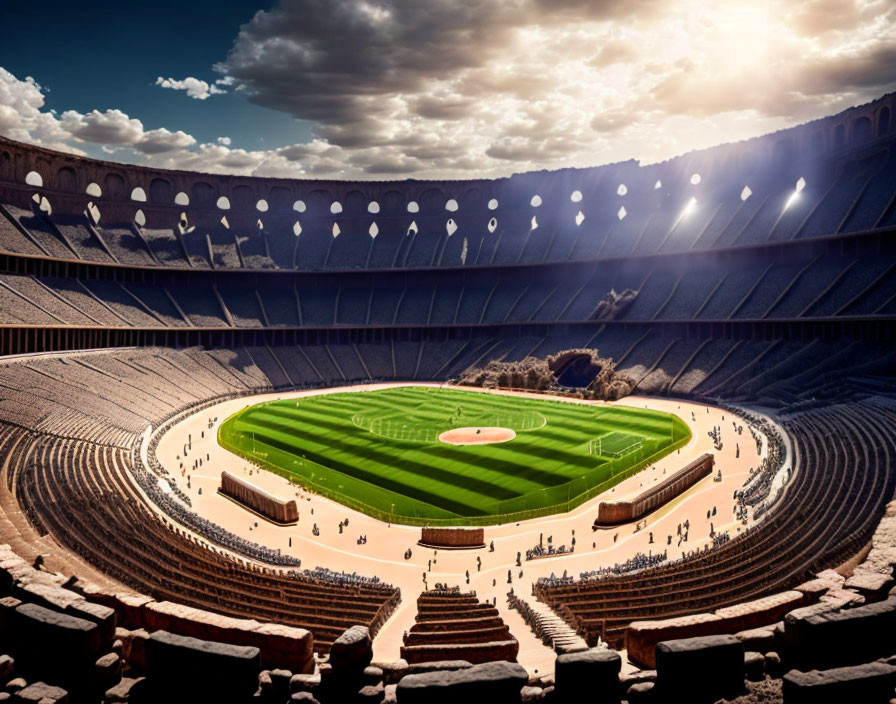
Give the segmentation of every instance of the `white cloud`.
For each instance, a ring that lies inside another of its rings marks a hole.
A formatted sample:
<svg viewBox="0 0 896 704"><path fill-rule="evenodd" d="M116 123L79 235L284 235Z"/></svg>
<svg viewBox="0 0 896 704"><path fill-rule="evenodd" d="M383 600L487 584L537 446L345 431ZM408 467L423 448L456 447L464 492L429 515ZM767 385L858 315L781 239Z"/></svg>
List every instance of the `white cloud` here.
<svg viewBox="0 0 896 704"><path fill-rule="evenodd" d="M228 93L218 86L228 86L233 83L233 79L229 77L218 79L213 85L207 82L193 77L187 77L181 80L170 78L157 77L155 85L168 89L184 91L189 97L200 100L204 100L213 95Z"/></svg>
<svg viewBox="0 0 896 704"><path fill-rule="evenodd" d="M707 11L703 0L431 0L279 0L242 27L226 59L212 68L221 76L215 80L157 78L156 85L202 100L219 93L238 92L252 102L311 123L312 139L306 143L259 150L237 149L226 136L204 144L172 125L147 131L141 121L118 110L46 112L41 86L31 78L20 80L0 68L0 132L18 139L77 150L87 141L115 151L118 158L165 167L250 175L347 178L458 178L498 176L533 169L592 165L632 158L655 162L687 151L759 135L859 104L896 88L896 6L889 0L732 0Z"/></svg>

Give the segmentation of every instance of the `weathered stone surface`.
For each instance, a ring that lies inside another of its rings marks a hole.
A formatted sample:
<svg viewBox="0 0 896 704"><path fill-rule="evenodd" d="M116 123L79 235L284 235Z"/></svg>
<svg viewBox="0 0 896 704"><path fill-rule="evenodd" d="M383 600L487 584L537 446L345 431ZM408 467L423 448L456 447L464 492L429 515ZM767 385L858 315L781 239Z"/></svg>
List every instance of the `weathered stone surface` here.
<svg viewBox="0 0 896 704"><path fill-rule="evenodd" d="M780 655L774 651L769 651L764 654L765 664L765 672L771 677L780 677L783 673L783 664Z"/></svg>
<svg viewBox="0 0 896 704"><path fill-rule="evenodd" d="M113 596L114 600L112 604L107 603L104 605L111 605L116 611L118 623L122 627L130 629L138 629L145 628L146 624L146 620L144 614L144 609L148 604L155 603L155 600L148 596L144 595L136 595L128 593L120 593ZM105 603L102 599L99 603Z"/></svg>
<svg viewBox="0 0 896 704"><path fill-rule="evenodd" d="M8 596L0 599L0 645L4 645L13 637L13 629L14 615L15 609L23 603L14 597Z"/></svg>
<svg viewBox="0 0 896 704"><path fill-rule="evenodd" d="M893 653L893 634L896 629L896 598L889 598L885 601L869 604L848 610L813 613L802 618L785 620L787 642L792 648L791 656L801 665L816 668L829 668L864 663Z"/></svg>
<svg viewBox="0 0 896 704"><path fill-rule="evenodd" d="M94 667L94 676L97 691L104 691L110 688L119 682L121 678L123 664L121 659L116 653L108 653L97 660Z"/></svg>
<svg viewBox="0 0 896 704"><path fill-rule="evenodd" d="M631 623L626 631L625 644L629 659L636 664L650 668L656 668L655 650L657 643L667 640L717 634L722 626L722 618L708 612L681 617L648 621L636 621Z"/></svg>
<svg viewBox="0 0 896 704"><path fill-rule="evenodd" d="M119 702L127 702L132 688L145 678L133 678L125 677L116 685L108 689L105 694L105 701L109 704L115 704Z"/></svg>
<svg viewBox="0 0 896 704"><path fill-rule="evenodd" d="M744 659L745 677L752 681L759 681L764 677L765 659L761 652L745 652Z"/></svg>
<svg viewBox="0 0 896 704"><path fill-rule="evenodd" d="M794 587L794 591L797 591L803 594L809 603L815 603L825 594L831 589L839 587L839 585L827 580L816 578Z"/></svg>
<svg viewBox="0 0 896 704"><path fill-rule="evenodd" d="M388 685L397 683L404 675L408 673L408 663L401 659L393 661L373 661L370 665L378 667L383 671L384 682Z"/></svg>
<svg viewBox="0 0 896 704"><path fill-rule="evenodd" d="M332 644L329 656L329 662L338 672L360 673L371 663L373 654L372 645L372 639L368 628L363 626L355 625L343 632Z"/></svg>
<svg viewBox="0 0 896 704"><path fill-rule="evenodd" d="M145 669L146 661L145 646L146 642L149 638L149 634L145 629L129 630L118 628L116 630L116 638L122 642L122 650L121 655L131 666L141 670Z"/></svg>
<svg viewBox="0 0 896 704"><path fill-rule="evenodd" d="M362 679L364 684L373 685L384 681L384 672L381 668L370 665L363 670Z"/></svg>
<svg viewBox="0 0 896 704"><path fill-rule="evenodd" d="M656 670L638 670L633 672L625 673L620 674L619 678L621 687L625 692L631 685L647 682L656 682Z"/></svg>
<svg viewBox="0 0 896 704"><path fill-rule="evenodd" d="M397 685L397 697L399 704L456 704L461 701L481 701L490 704L506 704L520 701L520 692L527 682L528 676L524 668L518 664L501 661L476 665L462 670L433 672L405 676Z"/></svg>
<svg viewBox="0 0 896 704"><path fill-rule="evenodd" d="M4 691L13 693L17 692L27 686L27 682L24 678L20 677L16 677L7 682L4 687Z"/></svg>
<svg viewBox="0 0 896 704"><path fill-rule="evenodd" d="M653 702L653 695L655 687L655 683L651 682L644 682L635 684L629 687L626 694L629 704L639 704Z"/></svg>
<svg viewBox="0 0 896 704"><path fill-rule="evenodd" d="M289 685L290 692L311 692L321 685L321 676L318 674L308 674L300 673L292 676Z"/></svg>
<svg viewBox="0 0 896 704"><path fill-rule="evenodd" d="M25 603L15 608L13 620L14 648L17 670L30 679L46 678L70 689L84 685L84 672L90 672L100 653L100 633L97 624L34 604Z"/></svg>
<svg viewBox="0 0 896 704"><path fill-rule="evenodd" d="M310 672L313 668L313 636L308 630L278 624L260 623L254 620L233 618L171 602L164 601L147 603L143 607L144 625L149 631L162 630L190 637L241 646L251 646L260 649L262 663L269 668L284 668L296 672Z"/></svg>
<svg viewBox="0 0 896 704"><path fill-rule="evenodd" d="M292 694L289 701L292 702L301 702L304 704L319 704L318 700L314 698L312 694L308 692L303 691L301 692L297 692Z"/></svg>
<svg viewBox="0 0 896 704"><path fill-rule="evenodd" d="M528 704L532 702L540 701L543 694L543 689L540 687L527 685L522 688L520 695L522 704Z"/></svg>
<svg viewBox="0 0 896 704"><path fill-rule="evenodd" d="M65 689L41 682L36 682L16 692L15 701L26 703L55 704L67 704L69 700L68 693Z"/></svg>
<svg viewBox="0 0 896 704"><path fill-rule="evenodd" d="M888 591L894 586L894 580L891 575L877 573L869 571L855 571L857 572L844 583L844 587L858 592L864 596L867 601L878 601L886 598Z"/></svg>
<svg viewBox="0 0 896 704"><path fill-rule="evenodd" d="M747 651L765 652L775 647L775 637L774 626L747 630L736 633L735 635Z"/></svg>
<svg viewBox="0 0 896 704"><path fill-rule="evenodd" d="M177 683L181 690L201 692L210 697L226 694L241 702L240 697L247 697L256 690L260 661L259 649L249 646L238 646L176 635L162 630L152 634L146 644L146 668L149 684L154 688L164 685L170 687L171 683Z"/></svg>
<svg viewBox="0 0 896 704"><path fill-rule="evenodd" d="M785 704L840 704L844 702L887 702L892 697L896 681L896 667L881 663L868 663L860 665L833 669L822 671L814 670L807 672L793 670L784 675L783 690Z"/></svg>
<svg viewBox="0 0 896 704"><path fill-rule="evenodd" d="M460 660L450 660L448 661L435 661L431 662L410 664L406 668L405 675L411 675L444 671L453 671L471 668L473 666L471 662Z"/></svg>
<svg viewBox="0 0 896 704"><path fill-rule="evenodd" d="M692 702L714 702L719 698L735 696L744 689L744 652L742 644L733 635L721 635L662 642L656 647L657 675L657 689L661 697Z"/></svg>
<svg viewBox="0 0 896 704"><path fill-rule="evenodd" d="M383 704L397 704L397 684L386 684L384 690L384 695Z"/></svg>
<svg viewBox="0 0 896 704"><path fill-rule="evenodd" d="M67 614L96 623L100 632L100 648L105 651L111 649L115 638L115 631L117 623L116 613L112 608L98 604L91 603L82 599L70 603L65 610Z"/></svg>
<svg viewBox="0 0 896 704"><path fill-rule="evenodd" d="M0 655L0 682L5 682L13 676L15 669L15 663L13 658L6 654Z"/></svg>
<svg viewBox="0 0 896 704"><path fill-rule="evenodd" d="M558 701L571 702L579 699L583 691L593 692L592 701L612 703L618 702L620 697L619 675L621 668L621 658L615 650L603 649L592 649L584 652L565 654L557 657L555 667L555 696Z"/></svg>
<svg viewBox="0 0 896 704"><path fill-rule="evenodd" d="M380 683L375 685L366 685L359 690L358 699L361 702L382 702L385 693L383 684Z"/></svg>

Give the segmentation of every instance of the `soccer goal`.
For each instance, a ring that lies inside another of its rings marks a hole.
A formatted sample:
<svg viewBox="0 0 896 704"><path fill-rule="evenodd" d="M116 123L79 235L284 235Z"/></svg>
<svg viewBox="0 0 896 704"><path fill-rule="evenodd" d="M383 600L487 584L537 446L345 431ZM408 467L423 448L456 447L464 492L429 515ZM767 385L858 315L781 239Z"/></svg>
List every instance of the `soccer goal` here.
<svg viewBox="0 0 896 704"><path fill-rule="evenodd" d="M639 438L621 433L612 433L592 439L589 444L589 454L615 458L619 458L642 449L644 445L643 438Z"/></svg>

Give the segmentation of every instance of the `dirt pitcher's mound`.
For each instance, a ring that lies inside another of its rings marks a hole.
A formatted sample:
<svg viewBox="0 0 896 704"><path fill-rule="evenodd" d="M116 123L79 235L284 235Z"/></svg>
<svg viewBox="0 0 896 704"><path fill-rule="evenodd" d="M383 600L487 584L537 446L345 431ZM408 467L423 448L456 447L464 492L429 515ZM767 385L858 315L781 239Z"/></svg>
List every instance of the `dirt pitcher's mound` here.
<svg viewBox="0 0 896 704"><path fill-rule="evenodd" d="M512 429L500 427L462 427L446 431L439 435L439 440L444 443L454 445L477 445L507 442L515 438L517 434Z"/></svg>

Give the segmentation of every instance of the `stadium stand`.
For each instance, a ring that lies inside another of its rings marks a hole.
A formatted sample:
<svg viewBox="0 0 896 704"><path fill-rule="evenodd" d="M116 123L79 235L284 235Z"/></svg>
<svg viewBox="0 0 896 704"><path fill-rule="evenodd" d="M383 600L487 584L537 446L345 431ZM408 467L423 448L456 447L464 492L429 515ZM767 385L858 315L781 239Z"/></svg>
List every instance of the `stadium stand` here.
<svg viewBox="0 0 896 704"><path fill-rule="evenodd" d="M896 686L892 633L896 443L892 334L896 297L893 95L793 129L643 167L634 162L467 182L346 183L210 176L112 164L0 139L0 543L0 686L18 701L277 701L304 692L322 701L434 701L438 691L502 693L510 701L547 699L570 700L586 680L615 701L711 701L771 690L770 701L889 700ZM371 640L405 597L380 576L335 573L239 537L193 513L188 496L170 487L153 453L160 436L175 422L216 402L277 389L317 388L373 380L452 380L471 366L594 347L634 381L634 392L720 403L750 425L749 405L773 414L793 449L794 472L783 490L771 491L777 465L769 462L732 501L763 519L740 534L676 561L635 560L630 566L540 581L533 595L511 595L522 619L560 651L554 672L530 679L515 661L520 645L494 606L452 589L424 591L397 663L371 663ZM620 674L620 657L606 646L623 649L643 671ZM25 184L31 170L43 176L41 188ZM221 195L234 205L225 215L214 203ZM128 197L137 186L149 193L147 202ZM88 196L87 184L101 184L103 196ZM189 206L174 203L176 192L189 193ZM847 580L831 570L845 565L854 573ZM263 197L271 208L262 214L253 205Z"/></svg>

